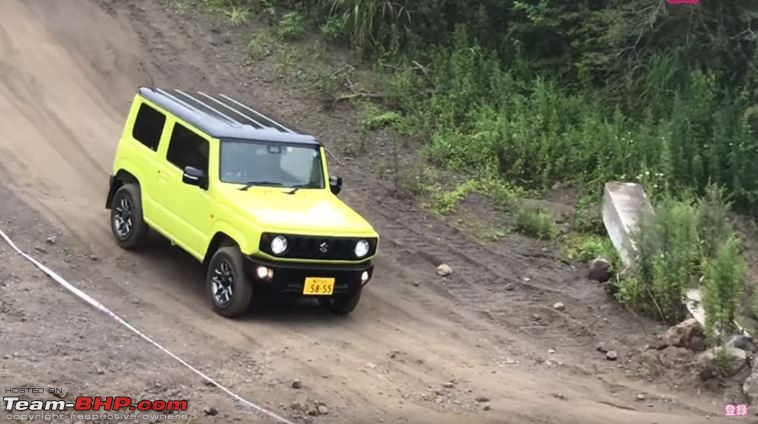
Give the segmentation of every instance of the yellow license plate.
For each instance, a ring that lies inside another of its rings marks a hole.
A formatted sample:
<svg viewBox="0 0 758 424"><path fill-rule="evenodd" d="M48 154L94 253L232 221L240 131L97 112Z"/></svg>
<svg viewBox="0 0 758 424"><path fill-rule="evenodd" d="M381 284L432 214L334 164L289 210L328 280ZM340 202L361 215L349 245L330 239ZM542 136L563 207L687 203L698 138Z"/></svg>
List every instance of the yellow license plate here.
<svg viewBox="0 0 758 424"><path fill-rule="evenodd" d="M318 296L331 295L333 292L335 282L335 278L306 277L303 292L304 295L311 295Z"/></svg>

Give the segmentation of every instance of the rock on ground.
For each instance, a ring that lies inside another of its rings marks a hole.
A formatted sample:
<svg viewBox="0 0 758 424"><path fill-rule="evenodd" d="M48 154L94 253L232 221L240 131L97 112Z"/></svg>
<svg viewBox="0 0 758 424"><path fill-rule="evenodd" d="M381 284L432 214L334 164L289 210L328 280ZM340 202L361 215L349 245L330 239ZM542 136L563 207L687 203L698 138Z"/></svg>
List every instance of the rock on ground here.
<svg viewBox="0 0 758 424"><path fill-rule="evenodd" d="M711 348L698 356L698 365L700 368L700 375L703 380L718 377L729 377L734 375L747 365L747 356L745 351L729 346Z"/></svg>
<svg viewBox="0 0 758 424"><path fill-rule="evenodd" d="M612 275L611 269L612 267L610 261L606 259L601 257L597 257L590 263L590 267L588 275L588 278L602 283L606 282L611 279Z"/></svg>
<svg viewBox="0 0 758 424"><path fill-rule="evenodd" d="M743 394L750 404L755 404L758 400L758 367L754 367L752 372L744 381L742 386Z"/></svg>
<svg viewBox="0 0 758 424"><path fill-rule="evenodd" d="M676 325L669 328L664 335L664 342L670 346L687 348L694 351L701 351L705 349L705 338L702 325L694 318L690 318Z"/></svg>
<svg viewBox="0 0 758 424"><path fill-rule="evenodd" d="M743 350L747 352L756 353L756 348L753 338L749 336L739 335L733 335L730 339L727 345Z"/></svg>
<svg viewBox="0 0 758 424"><path fill-rule="evenodd" d="M439 276L446 277L452 274L452 270L450 266L446 264L442 263L444 264L440 264L437 268L436 271Z"/></svg>

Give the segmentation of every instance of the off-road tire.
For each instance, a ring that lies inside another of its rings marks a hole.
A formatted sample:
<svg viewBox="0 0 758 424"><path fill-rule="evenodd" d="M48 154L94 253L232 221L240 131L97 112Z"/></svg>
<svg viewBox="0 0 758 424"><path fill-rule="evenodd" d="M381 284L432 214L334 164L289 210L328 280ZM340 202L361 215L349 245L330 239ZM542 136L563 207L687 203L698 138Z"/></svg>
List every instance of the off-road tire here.
<svg viewBox="0 0 758 424"><path fill-rule="evenodd" d="M355 292L346 296L337 296L327 299L323 299L321 304L334 314L340 316L347 316L357 307L360 301L362 290L360 289Z"/></svg>
<svg viewBox="0 0 758 424"><path fill-rule="evenodd" d="M112 200L110 210L110 225L112 233L116 241L122 249L133 250L143 246L149 231L149 227L144 221L140 189L138 185L130 183L122 186L115 193Z"/></svg>
<svg viewBox="0 0 758 424"><path fill-rule="evenodd" d="M252 300L253 290L253 285L244 272L242 255L237 246L225 246L218 249L212 257L208 265L206 280L206 284L208 297L215 312L222 316L231 318L242 314L248 311ZM231 285L231 293L227 296L224 290Z"/></svg>

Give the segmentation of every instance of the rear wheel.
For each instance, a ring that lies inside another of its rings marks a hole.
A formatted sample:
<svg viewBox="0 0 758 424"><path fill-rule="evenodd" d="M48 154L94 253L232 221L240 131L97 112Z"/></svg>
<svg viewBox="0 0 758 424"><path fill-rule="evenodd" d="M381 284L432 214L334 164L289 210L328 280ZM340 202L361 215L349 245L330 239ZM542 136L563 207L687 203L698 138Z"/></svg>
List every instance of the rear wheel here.
<svg viewBox="0 0 758 424"><path fill-rule="evenodd" d="M148 227L144 220L141 202L140 189L136 184L130 183L122 186L118 189L112 199L110 211L110 218L112 233L118 244L125 249L135 249L140 247L144 242L148 233Z"/></svg>
<svg viewBox="0 0 758 424"><path fill-rule="evenodd" d="M236 246L225 246L217 250L209 262L207 274L207 292L215 312L226 317L234 317L246 312L252 300L253 290L252 284L244 273L242 254Z"/></svg>
<svg viewBox="0 0 758 424"><path fill-rule="evenodd" d="M345 316L350 314L359 304L361 296L361 288L354 293L346 296L336 296L332 298L322 300L321 304L336 315Z"/></svg>

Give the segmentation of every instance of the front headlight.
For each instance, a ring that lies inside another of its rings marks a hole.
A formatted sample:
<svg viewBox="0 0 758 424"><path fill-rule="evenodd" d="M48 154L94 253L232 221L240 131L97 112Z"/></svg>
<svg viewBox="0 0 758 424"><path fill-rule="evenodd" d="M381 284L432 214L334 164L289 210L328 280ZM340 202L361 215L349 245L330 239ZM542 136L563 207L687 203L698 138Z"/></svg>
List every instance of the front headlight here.
<svg viewBox="0 0 758 424"><path fill-rule="evenodd" d="M356 244L355 249L355 253L356 257L360 258L365 256L368 254L370 247L369 242L365 240L359 240Z"/></svg>
<svg viewBox="0 0 758 424"><path fill-rule="evenodd" d="M271 249L272 253L278 255L283 253L287 248L287 239L283 236L277 236L272 239L271 245Z"/></svg>

